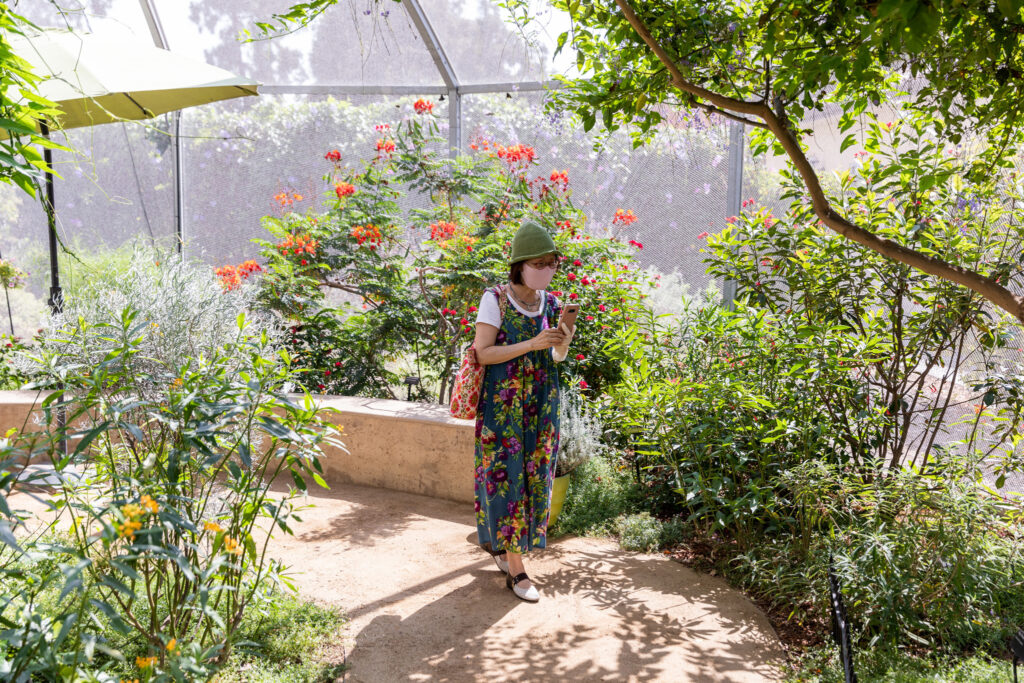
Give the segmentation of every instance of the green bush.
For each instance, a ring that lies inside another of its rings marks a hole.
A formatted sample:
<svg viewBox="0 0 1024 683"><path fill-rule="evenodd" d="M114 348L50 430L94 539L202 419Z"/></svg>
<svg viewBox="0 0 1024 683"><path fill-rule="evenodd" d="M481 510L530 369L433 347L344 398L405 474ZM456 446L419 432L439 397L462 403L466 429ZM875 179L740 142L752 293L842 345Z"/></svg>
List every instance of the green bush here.
<svg viewBox="0 0 1024 683"><path fill-rule="evenodd" d="M595 393L619 380L619 365L604 349L606 339L632 317L656 283L652 275L636 268L632 255L643 246L637 241L622 243L612 234L638 220L630 211L620 210L604 229L585 227L585 214L573 204L569 177L562 172L542 170L532 147L477 139L470 154L449 160L435 116L424 112L381 132L376 156L356 168L347 167L329 153L326 198L322 210L293 211L289 193L280 196L281 215L265 217L263 224L275 239L259 241L268 264L261 282L263 303L287 317L293 334L288 341L299 366L309 371L301 381L311 391L397 397L403 394L396 365L423 375L418 398L425 398L428 385L439 402L447 402L461 349L474 339L476 307L486 287L507 281L511 238L524 217L533 217L549 229L565 260L549 289L564 302L576 301L584 305L571 355L562 366L568 382ZM326 306L328 290L350 299L342 306Z"/></svg>
<svg viewBox="0 0 1024 683"><path fill-rule="evenodd" d="M606 457L594 457L587 460L571 474L564 505L554 529L557 533L583 536L594 535L605 535L611 533L614 520L621 515L641 510L643 506L641 493L627 473L616 470Z"/></svg>
<svg viewBox="0 0 1024 683"><path fill-rule="evenodd" d="M620 546L625 550L633 551L650 552L658 548L662 536L663 528L661 523L647 511L622 516L615 520L614 531L618 536Z"/></svg>
<svg viewBox="0 0 1024 683"><path fill-rule="evenodd" d="M266 555L267 537L276 526L288 534L295 516L294 490L281 498L268 493L278 475L287 475L302 490L307 477L324 486L318 459L321 445L334 442L334 428L321 418L308 395L297 402L283 391L292 378L288 356L276 354L265 331L253 330L242 315L236 319L235 340L177 365L147 355L146 349L165 349L158 327L130 307L109 318L79 319L40 345L38 386L61 386L42 401L43 430L16 434L0 445L0 577L0 640L7 642L2 665L12 679L30 675L50 679L93 680L135 655L135 673L153 681L207 678L227 661L246 611L273 598L275 586L289 585L280 563ZM7 495L31 458L49 463L63 480L50 500L60 523L70 522L71 538L56 543L29 536L18 541L11 532L23 519L7 505Z"/></svg>

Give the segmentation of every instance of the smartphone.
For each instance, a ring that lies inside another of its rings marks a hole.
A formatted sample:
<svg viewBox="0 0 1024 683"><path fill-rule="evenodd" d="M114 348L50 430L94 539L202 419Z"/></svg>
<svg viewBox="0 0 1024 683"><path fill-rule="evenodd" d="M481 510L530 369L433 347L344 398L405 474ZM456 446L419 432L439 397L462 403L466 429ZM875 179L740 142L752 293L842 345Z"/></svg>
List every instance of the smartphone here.
<svg viewBox="0 0 1024 683"><path fill-rule="evenodd" d="M558 325L559 328L563 323L567 325L567 329L572 329L575 324L580 308L580 304L566 304L563 308Z"/></svg>

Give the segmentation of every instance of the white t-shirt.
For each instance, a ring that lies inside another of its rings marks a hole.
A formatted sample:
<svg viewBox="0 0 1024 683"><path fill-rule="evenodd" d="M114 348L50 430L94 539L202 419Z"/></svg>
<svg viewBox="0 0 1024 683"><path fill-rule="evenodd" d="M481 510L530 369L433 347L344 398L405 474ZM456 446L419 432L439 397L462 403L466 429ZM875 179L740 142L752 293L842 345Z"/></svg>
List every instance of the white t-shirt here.
<svg viewBox="0 0 1024 683"><path fill-rule="evenodd" d="M497 296L490 290L486 290L483 295L478 308L476 322L488 324L500 329L501 327L501 316ZM514 300L512 296L507 296L508 303L515 307L521 313L529 317L537 317L543 314L546 304L547 297L546 292L542 292L542 298L540 307L538 311L526 311Z"/></svg>

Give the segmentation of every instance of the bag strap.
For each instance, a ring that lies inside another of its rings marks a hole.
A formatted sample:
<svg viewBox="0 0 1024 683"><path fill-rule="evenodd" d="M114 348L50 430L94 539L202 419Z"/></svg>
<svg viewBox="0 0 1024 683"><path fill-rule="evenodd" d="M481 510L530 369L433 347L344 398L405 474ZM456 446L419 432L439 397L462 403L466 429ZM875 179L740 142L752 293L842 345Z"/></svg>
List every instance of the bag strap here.
<svg viewBox="0 0 1024 683"><path fill-rule="evenodd" d="M507 288L503 285L500 285L495 288L497 290L495 294L498 300L499 312L501 319L504 319L508 304Z"/></svg>

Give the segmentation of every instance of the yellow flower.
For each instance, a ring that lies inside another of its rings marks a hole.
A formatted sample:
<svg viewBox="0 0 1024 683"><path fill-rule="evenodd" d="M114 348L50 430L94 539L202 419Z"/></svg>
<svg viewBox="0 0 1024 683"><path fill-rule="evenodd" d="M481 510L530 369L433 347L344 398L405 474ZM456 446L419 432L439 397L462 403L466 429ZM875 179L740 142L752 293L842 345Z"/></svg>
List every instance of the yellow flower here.
<svg viewBox="0 0 1024 683"><path fill-rule="evenodd" d="M141 669L145 669L154 666L156 663L158 658L154 656L149 657L136 657L136 665Z"/></svg>
<svg viewBox="0 0 1024 683"><path fill-rule="evenodd" d="M115 526L118 530L119 535L123 537L126 536L130 538L134 538L134 533L142 528L142 523L137 521L130 520L120 524L115 524Z"/></svg>
<svg viewBox="0 0 1024 683"><path fill-rule="evenodd" d="M176 649L177 645L176 638L173 638L167 643L166 648L168 652L172 652Z"/></svg>
<svg viewBox="0 0 1024 683"><path fill-rule="evenodd" d="M124 678L120 679L120 683L140 683L139 679L122 679Z"/></svg>
<svg viewBox="0 0 1024 683"><path fill-rule="evenodd" d="M149 509L150 513L157 513L159 510L159 505L152 497L147 494L142 496L141 501L141 505Z"/></svg>
<svg viewBox="0 0 1024 683"><path fill-rule="evenodd" d="M134 503L129 503L122 507L122 512L129 520L144 514L143 508L139 505Z"/></svg>
<svg viewBox="0 0 1024 683"><path fill-rule="evenodd" d="M242 554L242 549L239 544L238 541L229 536L225 536L224 541L225 548L226 552L239 556Z"/></svg>
<svg viewBox="0 0 1024 683"><path fill-rule="evenodd" d="M207 521L204 525L204 529L208 531L219 532L223 530L221 526L217 523L212 521Z"/></svg>
<svg viewBox="0 0 1024 683"><path fill-rule="evenodd" d="M175 378L170 385L172 389L178 389L183 386L183 382L182 378Z"/></svg>

